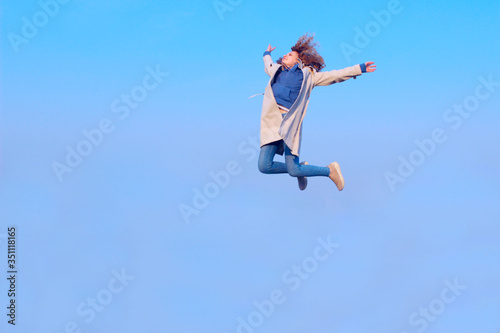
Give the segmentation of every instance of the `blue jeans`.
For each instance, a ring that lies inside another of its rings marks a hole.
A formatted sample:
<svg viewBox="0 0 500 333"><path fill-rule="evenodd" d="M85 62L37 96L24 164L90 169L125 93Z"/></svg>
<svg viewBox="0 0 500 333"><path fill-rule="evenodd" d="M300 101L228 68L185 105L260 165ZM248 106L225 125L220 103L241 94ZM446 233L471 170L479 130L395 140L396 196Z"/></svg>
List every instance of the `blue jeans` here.
<svg viewBox="0 0 500 333"><path fill-rule="evenodd" d="M283 142L285 149L285 163L281 162L274 162L274 157L282 141L277 141L268 144L261 147L258 164L259 171L266 174L287 173L293 177L329 176L331 170L327 167L322 167L310 165L300 165L298 156L293 155L287 145Z"/></svg>

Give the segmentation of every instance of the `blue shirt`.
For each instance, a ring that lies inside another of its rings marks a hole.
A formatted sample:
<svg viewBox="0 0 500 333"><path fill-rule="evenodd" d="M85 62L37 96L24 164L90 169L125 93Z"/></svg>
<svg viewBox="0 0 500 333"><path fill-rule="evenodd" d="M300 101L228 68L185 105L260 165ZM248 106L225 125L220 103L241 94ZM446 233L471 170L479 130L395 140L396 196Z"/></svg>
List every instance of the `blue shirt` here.
<svg viewBox="0 0 500 333"><path fill-rule="evenodd" d="M284 65L280 68L279 72L275 75L274 80L271 84L276 102L281 105L287 108L291 107L299 95L302 84L303 79L303 75L302 70L298 67L298 63L293 66L294 67L288 68Z"/></svg>

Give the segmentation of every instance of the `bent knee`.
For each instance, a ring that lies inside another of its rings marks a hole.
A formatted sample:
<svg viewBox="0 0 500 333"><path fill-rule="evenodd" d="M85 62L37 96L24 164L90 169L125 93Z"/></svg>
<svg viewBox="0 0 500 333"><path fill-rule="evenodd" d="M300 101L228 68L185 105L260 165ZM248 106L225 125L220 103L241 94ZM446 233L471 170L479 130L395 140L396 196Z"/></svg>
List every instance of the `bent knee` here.
<svg viewBox="0 0 500 333"><path fill-rule="evenodd" d="M260 172L265 174L269 174L271 169L271 165L270 163L260 162L259 160L258 167L258 168Z"/></svg>
<svg viewBox="0 0 500 333"><path fill-rule="evenodd" d="M288 166L287 165L287 170L288 174L292 177L298 177L302 176L301 170L296 166L294 165L290 167Z"/></svg>

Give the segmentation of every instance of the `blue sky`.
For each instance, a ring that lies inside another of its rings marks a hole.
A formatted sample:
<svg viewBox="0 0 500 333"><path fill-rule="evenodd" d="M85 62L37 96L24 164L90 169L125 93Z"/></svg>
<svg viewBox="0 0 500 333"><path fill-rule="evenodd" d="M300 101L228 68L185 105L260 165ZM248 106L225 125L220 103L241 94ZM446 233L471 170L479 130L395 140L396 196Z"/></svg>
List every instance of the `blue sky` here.
<svg viewBox="0 0 500 333"><path fill-rule="evenodd" d="M349 2L255 1L69 1L44 0L1 4L0 141L0 253L2 274L6 275L7 227L17 226L17 307L16 328L6 322L8 280L0 281L1 332L177 332L182 333L321 332L455 332L499 333L500 326L499 209L500 159L497 148L500 98L500 72L497 65L500 3L493 1L353 1ZM311 178L306 192L298 191L296 180L286 175L263 175L257 169L258 140L262 97L247 98L264 90L269 78L263 71L262 54L270 42L275 48L273 60L289 51L300 35L314 33L328 71L374 60L378 70L340 84L314 89L304 123L301 158L317 166L339 161L347 187L339 193L328 178ZM346 44L357 50L348 54Z"/></svg>

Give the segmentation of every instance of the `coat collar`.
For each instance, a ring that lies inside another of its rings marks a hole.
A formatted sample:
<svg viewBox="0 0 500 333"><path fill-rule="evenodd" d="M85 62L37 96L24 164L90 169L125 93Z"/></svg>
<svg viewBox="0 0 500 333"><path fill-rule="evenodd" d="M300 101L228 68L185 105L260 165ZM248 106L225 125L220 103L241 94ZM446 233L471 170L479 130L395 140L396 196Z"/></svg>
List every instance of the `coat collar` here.
<svg viewBox="0 0 500 333"><path fill-rule="evenodd" d="M303 69L304 66L302 61L299 59L298 60L298 67L301 69Z"/></svg>

